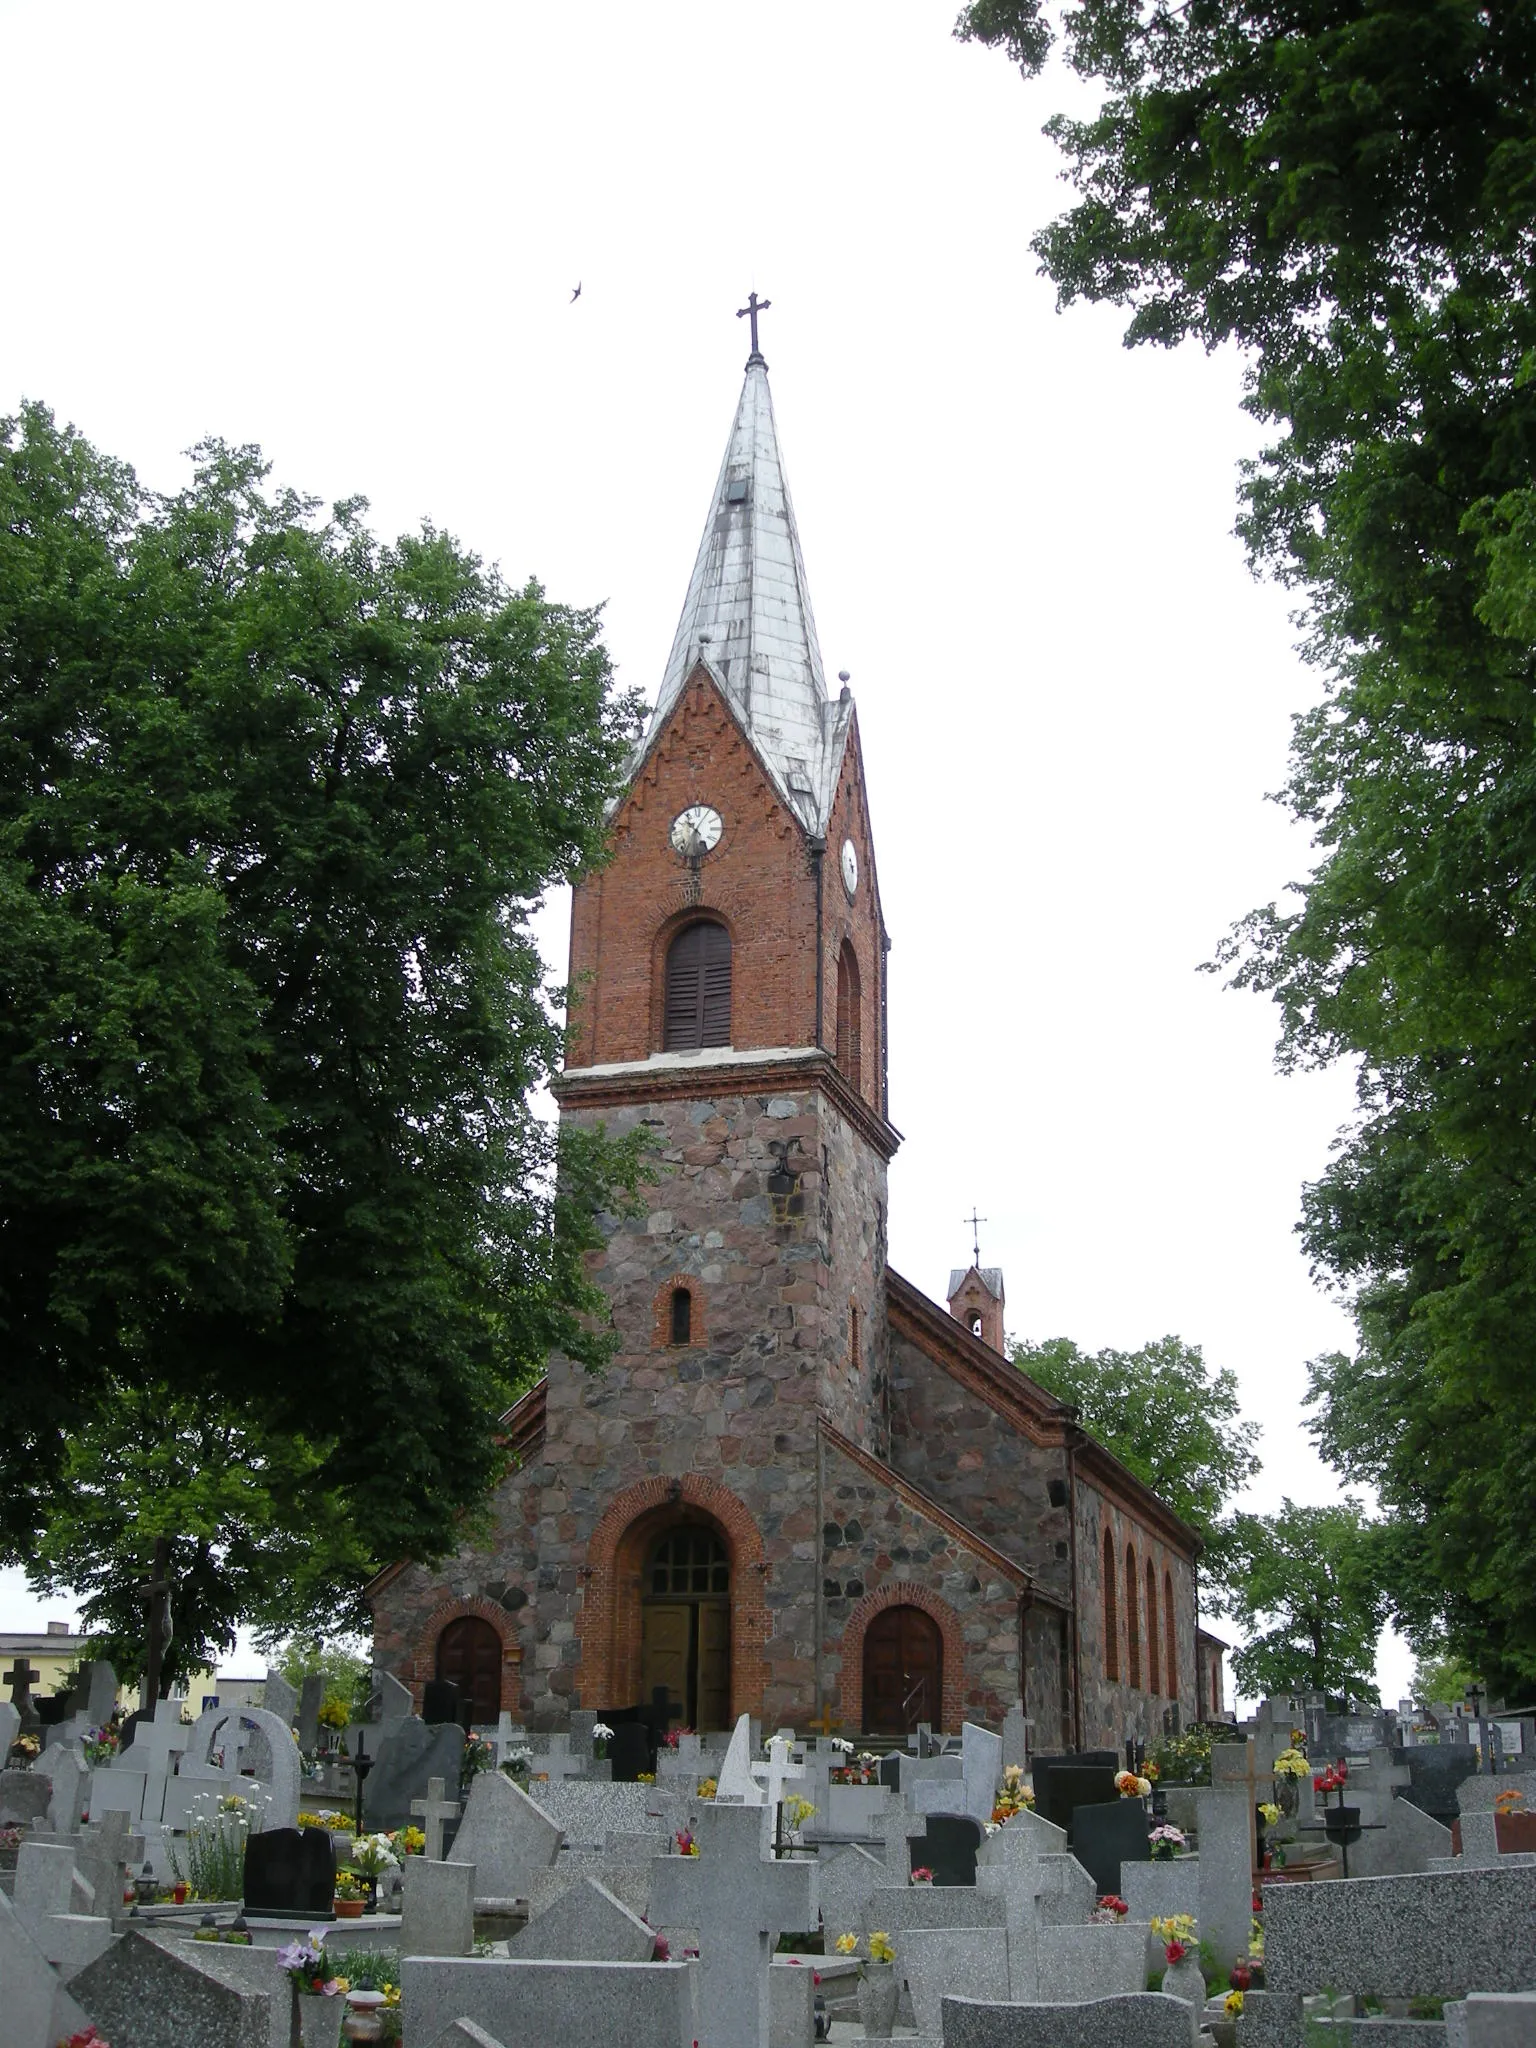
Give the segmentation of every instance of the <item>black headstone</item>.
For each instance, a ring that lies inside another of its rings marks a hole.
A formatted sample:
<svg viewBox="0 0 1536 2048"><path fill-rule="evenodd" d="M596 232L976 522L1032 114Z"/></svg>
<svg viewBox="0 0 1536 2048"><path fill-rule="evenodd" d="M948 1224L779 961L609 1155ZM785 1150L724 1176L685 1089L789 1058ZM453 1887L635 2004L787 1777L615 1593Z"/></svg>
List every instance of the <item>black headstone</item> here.
<svg viewBox="0 0 1536 2048"><path fill-rule="evenodd" d="M448 1680L433 1679L426 1682L423 1693L422 1720L430 1726L460 1723L461 1693L457 1686Z"/></svg>
<svg viewBox="0 0 1536 2048"><path fill-rule="evenodd" d="M324 1829L307 1827L266 1830L250 1834L245 1845L243 1908L250 1917L332 1918L335 1866L331 1835Z"/></svg>
<svg viewBox="0 0 1536 2048"><path fill-rule="evenodd" d="M1114 1764L1058 1763L1052 1766L1047 1778L1043 1815L1054 1824L1070 1831L1073 1811L1079 1806L1105 1804L1116 1800L1115 1779L1118 1771ZM1042 1812L1040 1797L1037 1792L1036 1812Z"/></svg>
<svg viewBox="0 0 1536 2048"><path fill-rule="evenodd" d="M1094 1750L1085 1752L1055 1753L1034 1756L1030 1758L1031 1778L1036 1797L1036 1812L1043 1816L1048 1814L1048 1791L1050 1774L1057 1766L1090 1766L1119 1768L1116 1753L1109 1750Z"/></svg>
<svg viewBox="0 0 1536 2048"><path fill-rule="evenodd" d="M910 1843L911 1866L916 1869L925 1865L932 1870L935 1886L974 1886L976 1881L977 1853L985 1834L981 1823L967 1815L928 1814L925 1838L913 1838Z"/></svg>
<svg viewBox="0 0 1536 2048"><path fill-rule="evenodd" d="M380 1748L366 1777L363 1796L364 1823L368 1831L388 1831L420 1821L411 1811L412 1801L426 1798L431 1778L442 1778L450 1797L457 1796L464 1746L463 1730L453 1723L429 1726L413 1717L404 1717L379 1732Z"/></svg>
<svg viewBox="0 0 1536 2048"><path fill-rule="evenodd" d="M899 1792L901 1780L901 1760L899 1752L892 1752L881 1758L878 1768L880 1784Z"/></svg>
<svg viewBox="0 0 1536 2048"><path fill-rule="evenodd" d="M607 1750L612 1764L611 1777L614 1782L636 1782L642 1774L655 1771L656 1752L651 1732L645 1722L638 1720L621 1720L614 1725L614 1733Z"/></svg>
<svg viewBox="0 0 1536 2048"><path fill-rule="evenodd" d="M1149 1818L1140 1800L1116 1798L1112 1803L1076 1805L1072 1815L1071 1852L1090 1874L1099 1894L1120 1894L1122 1863L1150 1861Z"/></svg>
<svg viewBox="0 0 1536 2048"><path fill-rule="evenodd" d="M1459 1816L1458 1784L1477 1774L1478 1754L1468 1745L1432 1745L1394 1746L1391 1753L1394 1764L1406 1764L1410 1774L1410 1784L1402 1789L1402 1796L1449 1828Z"/></svg>

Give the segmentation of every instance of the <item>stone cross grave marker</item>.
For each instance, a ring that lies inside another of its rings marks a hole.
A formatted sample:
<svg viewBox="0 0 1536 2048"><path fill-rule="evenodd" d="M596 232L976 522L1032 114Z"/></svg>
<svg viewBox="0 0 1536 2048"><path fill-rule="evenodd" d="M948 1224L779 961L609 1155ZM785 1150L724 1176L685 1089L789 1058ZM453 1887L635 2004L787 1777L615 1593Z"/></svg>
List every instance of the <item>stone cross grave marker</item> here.
<svg viewBox="0 0 1536 2048"><path fill-rule="evenodd" d="M525 1728L521 1723L515 1724L509 1711L501 1710L496 1730L489 1738L495 1753L497 1768L505 1764L513 1747L528 1747Z"/></svg>
<svg viewBox="0 0 1536 2048"><path fill-rule="evenodd" d="M424 1854L432 1862L442 1861L444 1822L457 1817L460 1811L459 1802L445 1798L445 1780L435 1776L428 1781L427 1798L412 1800L411 1813L422 1817L426 1840Z"/></svg>
<svg viewBox="0 0 1536 2048"><path fill-rule="evenodd" d="M11 1690L11 1702L17 1711L23 1726L37 1726L38 1718L31 1696L30 1687L40 1680L40 1672L30 1666L26 1658L18 1654L14 1660L10 1671L4 1674L4 1681Z"/></svg>
<svg viewBox="0 0 1536 2048"><path fill-rule="evenodd" d="M1223 1968L1246 1952L1249 1935L1256 1845L1256 1803L1271 1790L1272 1773L1261 1778L1255 1771L1255 1744L1250 1736L1242 1747L1218 1744L1212 1751L1212 1786L1195 1794L1199 1843L1199 1933L1210 1944Z"/></svg>
<svg viewBox="0 0 1536 2048"><path fill-rule="evenodd" d="M700 2024L702 2048L768 2048L770 2024L769 1964L779 1933L815 1927L818 1909L815 1865L807 1862L765 1860L765 1813L758 1807L715 1807L699 1817L700 1856L660 1856L651 1865L650 1919L653 1925L696 1927L700 1938Z"/></svg>
<svg viewBox="0 0 1536 2048"><path fill-rule="evenodd" d="M1004 1717L1002 1728L1002 1764L1005 1768L1014 1765L1024 1768L1028 1763L1028 1731L1032 1724L1019 1703L1015 1703Z"/></svg>
<svg viewBox="0 0 1536 2048"><path fill-rule="evenodd" d="M312 1754L319 1746L319 1713L324 1700L325 1679L322 1673L309 1673L304 1676L300 1689L297 1724L299 1744L302 1751Z"/></svg>
<svg viewBox="0 0 1536 2048"><path fill-rule="evenodd" d="M546 1777L552 1784L586 1775L587 1760L570 1752L570 1736L563 1730L550 1735L548 1751L543 1755L535 1757L531 1770L532 1775Z"/></svg>

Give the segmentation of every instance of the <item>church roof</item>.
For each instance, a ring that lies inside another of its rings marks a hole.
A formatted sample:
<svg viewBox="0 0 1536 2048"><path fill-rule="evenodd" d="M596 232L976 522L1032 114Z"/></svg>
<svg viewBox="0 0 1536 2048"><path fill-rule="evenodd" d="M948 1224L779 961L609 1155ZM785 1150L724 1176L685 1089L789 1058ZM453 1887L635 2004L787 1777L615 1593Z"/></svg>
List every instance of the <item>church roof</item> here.
<svg viewBox="0 0 1536 2048"><path fill-rule="evenodd" d="M778 444L766 363L756 352L749 359L742 391L655 710L632 767L637 771L697 665L708 668L750 737L784 800L810 834L825 834L853 709L849 690L829 700L795 520Z"/></svg>
<svg viewBox="0 0 1536 2048"><path fill-rule="evenodd" d="M951 1269L946 1300L953 1300L971 1273L975 1272L988 1293L995 1299L1003 1299L1003 1273L1001 1268L980 1268L974 1266L964 1269Z"/></svg>

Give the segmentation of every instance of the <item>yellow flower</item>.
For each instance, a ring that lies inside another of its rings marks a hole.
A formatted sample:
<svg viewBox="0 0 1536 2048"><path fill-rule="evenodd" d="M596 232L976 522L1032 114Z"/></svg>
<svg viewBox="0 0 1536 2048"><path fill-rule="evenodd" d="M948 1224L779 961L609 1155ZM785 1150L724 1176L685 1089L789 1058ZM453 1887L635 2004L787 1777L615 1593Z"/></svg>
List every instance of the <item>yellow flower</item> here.
<svg viewBox="0 0 1536 2048"><path fill-rule="evenodd" d="M1281 1818L1281 1808L1270 1801L1259 1804L1258 1811L1268 1826L1272 1826Z"/></svg>
<svg viewBox="0 0 1536 2048"><path fill-rule="evenodd" d="M1162 1941L1190 1941L1195 1934L1196 1922L1194 1916L1187 1914L1154 1917L1150 1923L1153 1934Z"/></svg>
<svg viewBox="0 0 1536 2048"><path fill-rule="evenodd" d="M1235 2018L1241 2014L1244 2008L1244 1993L1239 1990L1231 1990L1224 1999L1224 2010L1228 2017Z"/></svg>
<svg viewBox="0 0 1536 2048"><path fill-rule="evenodd" d="M382 1988L383 1995L387 2006L392 2007L399 2006L401 1993L400 1987L391 1983L386 1983Z"/></svg>
<svg viewBox="0 0 1536 2048"><path fill-rule="evenodd" d="M877 1963L889 1963L895 1960L895 1952L888 1934L883 1931L872 1931L869 1937L869 1953L871 1961Z"/></svg>
<svg viewBox="0 0 1536 2048"><path fill-rule="evenodd" d="M702 1799L712 1799L716 1796L717 1788L717 1779L713 1777L708 1777L699 1781L696 1796Z"/></svg>
<svg viewBox="0 0 1536 2048"><path fill-rule="evenodd" d="M850 1931L837 1937L835 1947L837 1953L845 1955L853 1954L857 1947L857 1936Z"/></svg>

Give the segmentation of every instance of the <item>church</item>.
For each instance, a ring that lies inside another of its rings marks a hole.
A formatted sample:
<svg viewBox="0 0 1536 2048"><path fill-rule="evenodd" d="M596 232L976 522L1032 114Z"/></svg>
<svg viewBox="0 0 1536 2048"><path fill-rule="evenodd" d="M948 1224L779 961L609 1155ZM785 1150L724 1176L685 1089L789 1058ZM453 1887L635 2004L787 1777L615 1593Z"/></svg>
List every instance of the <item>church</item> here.
<svg viewBox="0 0 1536 2048"><path fill-rule="evenodd" d="M1197 1719L1196 1533L1077 1423L1076 1412L1006 1361L1002 1273L978 1265L953 1273L942 1307L887 1264L887 1167L898 1146L887 1077L887 931L854 701L826 686L753 307L753 349L656 707L611 816L612 859L574 888L570 952L573 1017L557 1096L563 1120L649 1133L656 1176L639 1217L607 1218L593 1273L608 1299L619 1348L606 1372L591 1375L558 1356L503 1420L513 1467L494 1498L489 1542L430 1570L401 1560L371 1583L376 1658L413 1689L445 1676L473 1698L474 1721L559 1728L573 1708L618 1711L663 1687L682 1726L722 1730L744 1711L776 1725L890 1736L1000 1718L1021 1701L1038 1750L1113 1746Z"/></svg>

